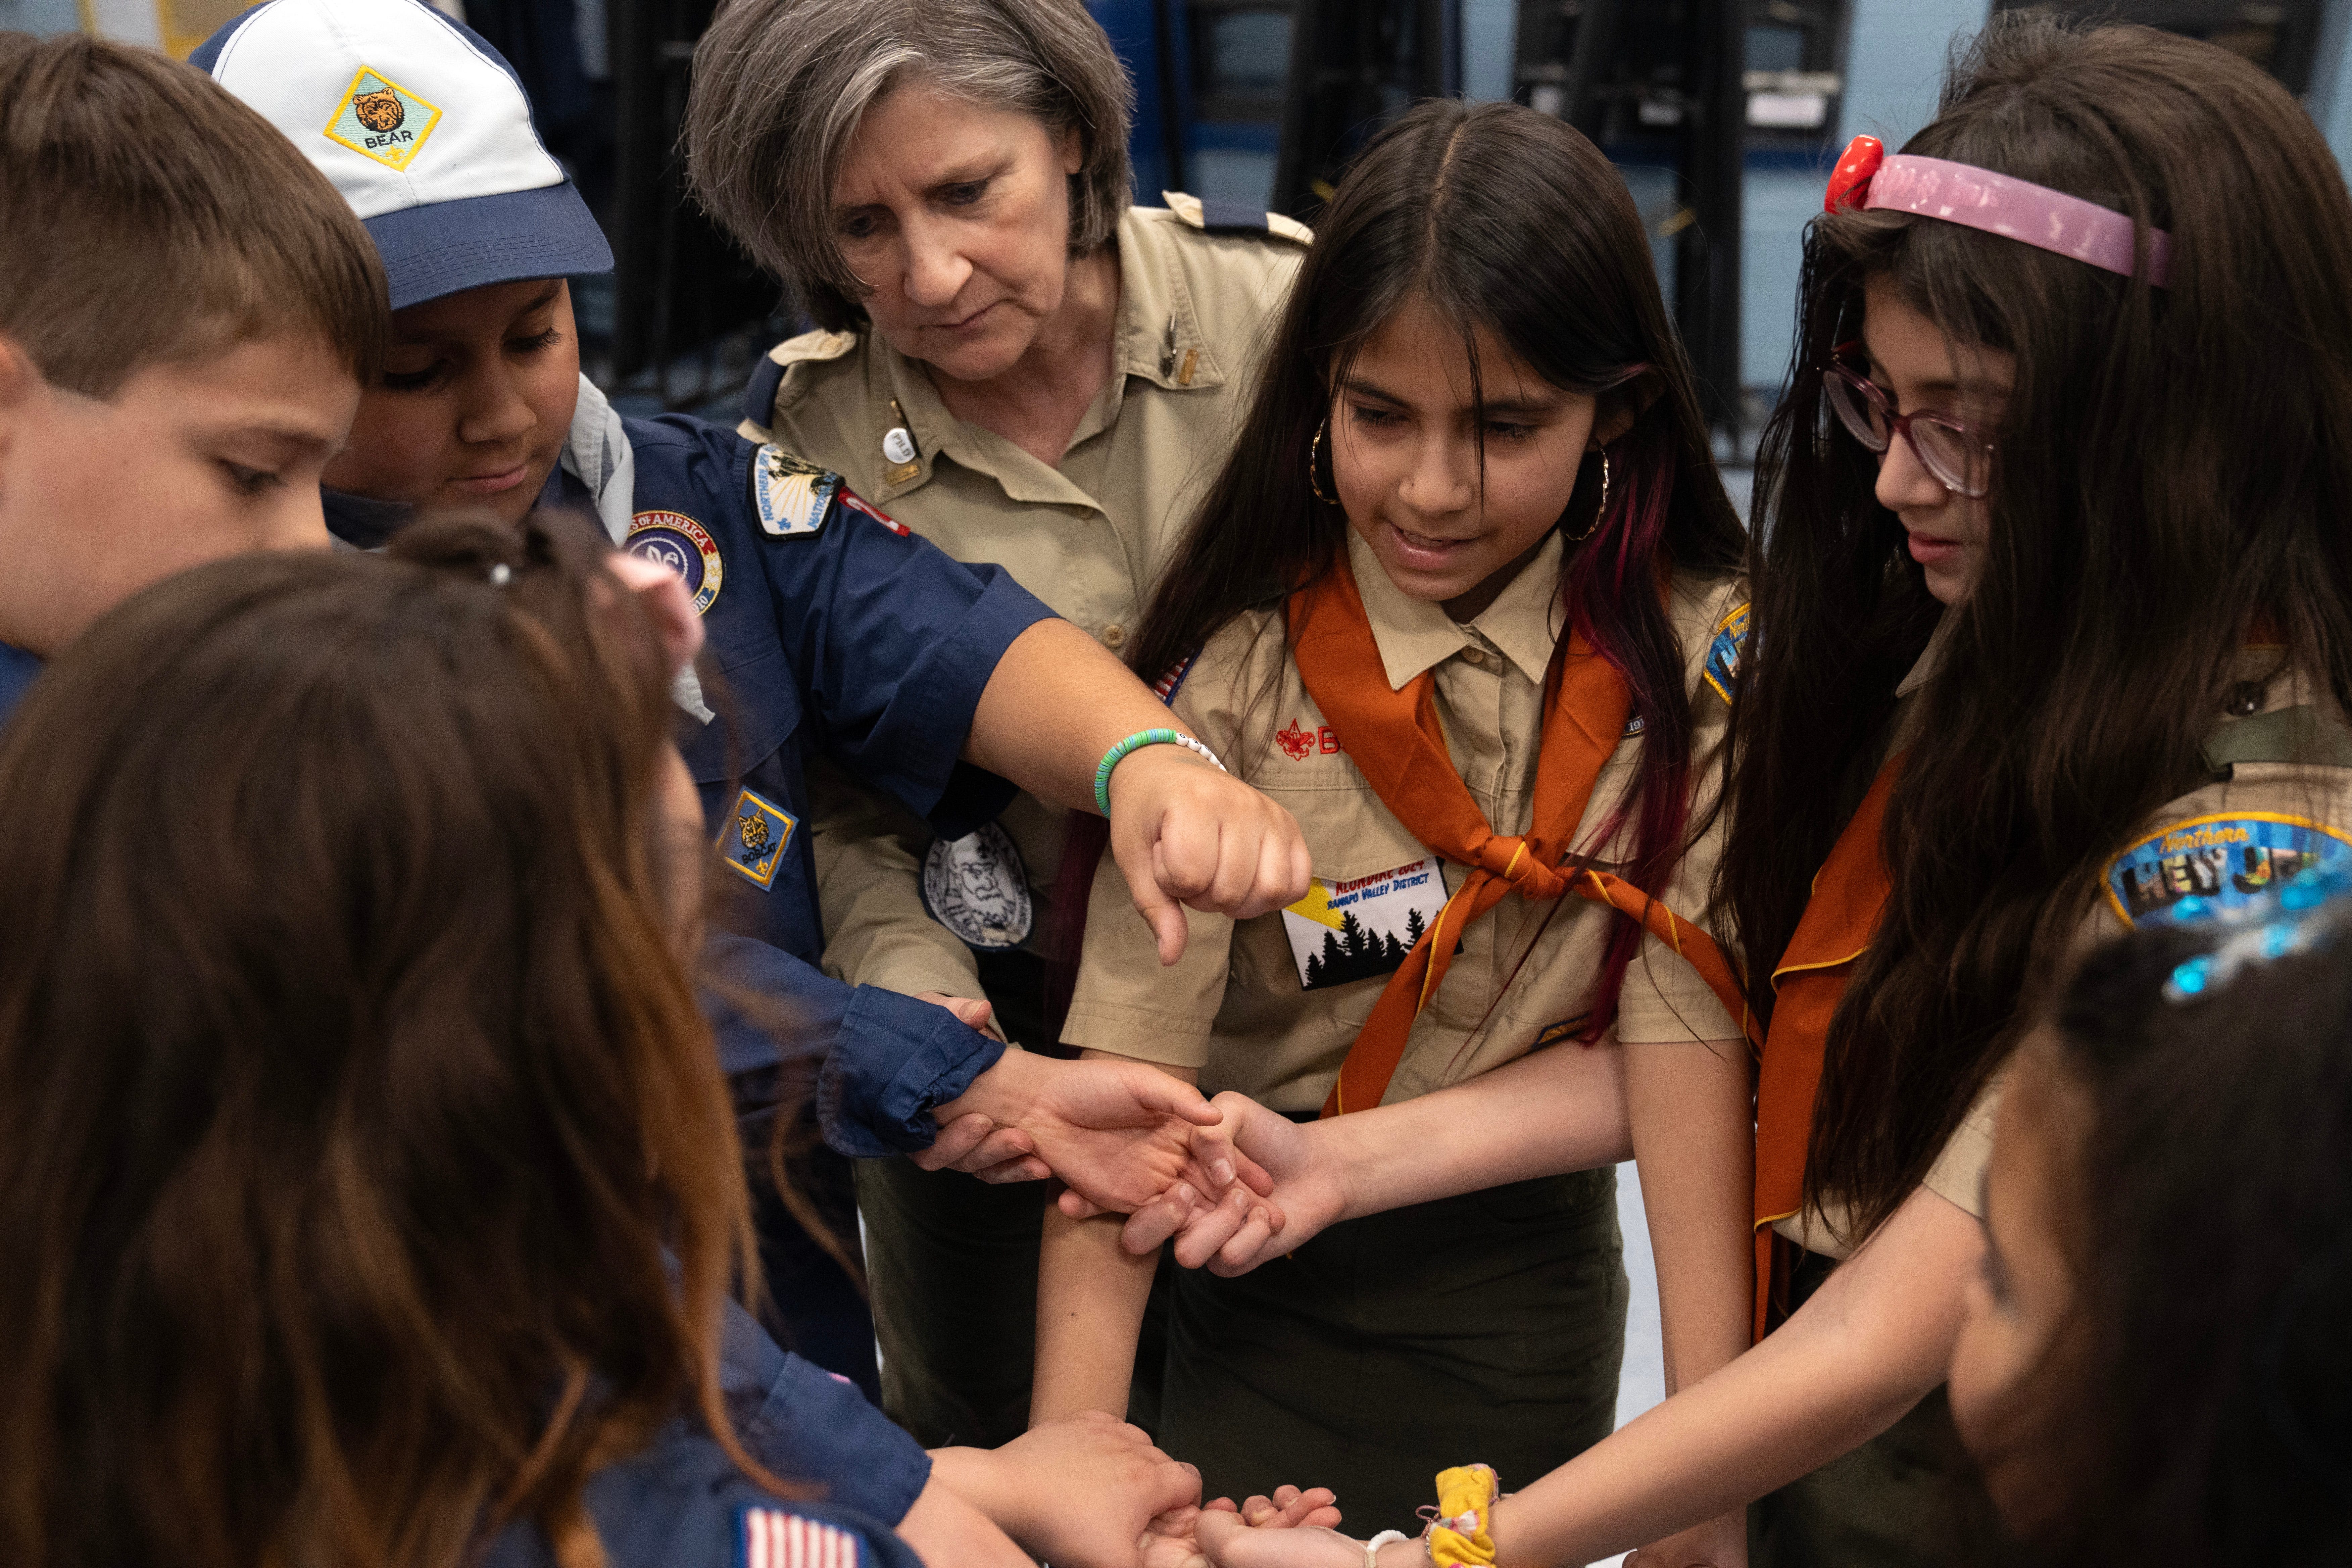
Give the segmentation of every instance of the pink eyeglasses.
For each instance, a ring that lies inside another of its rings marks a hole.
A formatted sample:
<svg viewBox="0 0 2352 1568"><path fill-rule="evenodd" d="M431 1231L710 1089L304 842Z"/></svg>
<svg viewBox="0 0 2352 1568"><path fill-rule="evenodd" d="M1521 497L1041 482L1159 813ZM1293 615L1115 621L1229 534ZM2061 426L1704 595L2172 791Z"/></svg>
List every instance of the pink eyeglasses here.
<svg viewBox="0 0 2352 1568"><path fill-rule="evenodd" d="M1982 499L1990 490L1995 444L1987 435L1966 422L1931 410L1899 415L1883 389L1853 367L1834 358L1824 368L1824 398L1845 429L1868 450L1884 455L1896 437L1906 438L1925 468L1946 488L1968 499ZM1861 345L1847 342L1835 351L1842 356Z"/></svg>

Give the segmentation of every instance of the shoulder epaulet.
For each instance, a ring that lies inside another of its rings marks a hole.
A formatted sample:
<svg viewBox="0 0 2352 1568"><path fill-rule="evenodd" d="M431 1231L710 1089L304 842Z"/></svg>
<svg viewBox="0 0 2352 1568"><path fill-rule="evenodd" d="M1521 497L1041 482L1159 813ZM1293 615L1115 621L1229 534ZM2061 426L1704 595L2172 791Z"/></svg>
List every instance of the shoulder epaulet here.
<svg viewBox="0 0 2352 1568"><path fill-rule="evenodd" d="M779 344L755 364L747 382L740 409L745 423L764 429L771 426L775 398L784 375L795 363L829 362L845 356L858 344L855 333L817 331L803 332Z"/></svg>
<svg viewBox="0 0 2352 1568"><path fill-rule="evenodd" d="M1168 208L1187 226L1211 234L1276 238L1300 244L1312 244L1312 229L1284 215L1267 212L1252 204L1203 199L1181 192L1161 192Z"/></svg>
<svg viewBox="0 0 2352 1568"><path fill-rule="evenodd" d="M2216 774L2225 773L2236 763L2301 763L2352 768L2352 729L2306 704L2221 722L2206 737L2201 749L2204 760Z"/></svg>

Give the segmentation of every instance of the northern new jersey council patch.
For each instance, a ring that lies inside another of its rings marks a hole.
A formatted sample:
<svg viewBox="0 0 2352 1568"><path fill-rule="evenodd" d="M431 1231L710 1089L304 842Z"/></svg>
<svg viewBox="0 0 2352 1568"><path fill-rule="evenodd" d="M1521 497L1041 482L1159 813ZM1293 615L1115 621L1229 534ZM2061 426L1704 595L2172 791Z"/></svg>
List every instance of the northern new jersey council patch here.
<svg viewBox="0 0 2352 1568"><path fill-rule="evenodd" d="M635 513L624 546L627 553L665 565L683 579L698 615L707 611L719 595L723 580L723 563L714 539L696 520L677 511L650 510Z"/></svg>
<svg viewBox="0 0 2352 1568"><path fill-rule="evenodd" d="M761 445L754 455L751 467L751 489L755 510L764 531L778 537L814 536L822 530L841 481L839 476L817 467L773 444Z"/></svg>
<svg viewBox="0 0 2352 1568"><path fill-rule="evenodd" d="M1033 904L1024 864L1013 839L998 823L992 822L957 840L935 839L926 855L919 884L924 905L939 921L970 947L989 951L1013 948L1029 936L1033 924Z"/></svg>
<svg viewBox="0 0 2352 1568"><path fill-rule="evenodd" d="M730 868L764 890L772 889L785 850L797 826L795 818L748 787L741 791L730 818L721 828L715 846Z"/></svg>
<svg viewBox="0 0 2352 1568"><path fill-rule="evenodd" d="M322 132L326 138L395 171L404 171L421 150L441 119L443 110L372 69L363 68L356 74Z"/></svg>
<svg viewBox="0 0 2352 1568"><path fill-rule="evenodd" d="M858 1568L862 1558L856 1536L822 1521L772 1508L748 1505L738 1511L733 1568Z"/></svg>
<svg viewBox="0 0 2352 1568"><path fill-rule="evenodd" d="M1283 909L1283 921L1304 991L1337 985L1394 972L1440 914L1447 897L1440 859L1432 856L1407 865L1334 883L1314 879L1305 898Z"/></svg>
<svg viewBox="0 0 2352 1568"><path fill-rule="evenodd" d="M2116 912L2132 923L2144 923L2194 897L2219 910L2244 906L2274 884L2307 868L2352 868L2352 836L2302 817L2263 812L2198 816L2165 826L2116 857L2108 866L2103 885Z"/></svg>
<svg viewBox="0 0 2352 1568"><path fill-rule="evenodd" d="M1727 613L1717 624L1702 672L1704 681L1728 703L1736 691L1740 661L1749 626L1751 605L1744 602Z"/></svg>

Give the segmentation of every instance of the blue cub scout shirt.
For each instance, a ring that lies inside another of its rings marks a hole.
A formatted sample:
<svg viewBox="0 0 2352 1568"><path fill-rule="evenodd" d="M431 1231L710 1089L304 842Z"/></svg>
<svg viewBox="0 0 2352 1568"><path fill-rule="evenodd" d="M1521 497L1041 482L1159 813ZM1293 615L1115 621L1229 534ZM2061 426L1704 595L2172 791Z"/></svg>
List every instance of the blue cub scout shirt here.
<svg viewBox="0 0 2352 1568"><path fill-rule="evenodd" d="M797 1034L831 1041L818 1083L818 1110L829 1142L845 1154L876 1156L919 1149L931 1142L930 1108L961 1093L1003 1050L938 1008L884 990L840 985L815 970L823 947L804 770L822 752L863 784L896 796L945 837L959 837L994 817L1016 793L1007 781L959 761L982 689L1012 640L1051 613L997 566L961 564L845 491L837 477L698 419L620 420L635 460L633 513L622 547L679 570L704 619L707 721L681 713L680 742L724 866L711 961L723 979L787 1004ZM720 1000L712 1008L727 1070L740 1076L780 1065L775 1042Z"/></svg>

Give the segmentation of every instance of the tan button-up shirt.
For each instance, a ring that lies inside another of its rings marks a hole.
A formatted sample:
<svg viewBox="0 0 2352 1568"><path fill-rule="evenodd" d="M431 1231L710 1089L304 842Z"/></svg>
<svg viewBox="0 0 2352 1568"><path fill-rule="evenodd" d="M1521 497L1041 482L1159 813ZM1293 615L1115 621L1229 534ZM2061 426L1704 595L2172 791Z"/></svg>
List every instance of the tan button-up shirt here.
<svg viewBox="0 0 2352 1568"><path fill-rule="evenodd" d="M2324 687L2292 670L2279 670L2277 650L2250 647L2238 655L2236 675L2254 695L2254 712L2211 714L2205 749L2216 776L2153 812L2105 866L2100 886L2074 940L2077 952L2154 918L2189 892L2212 897L2260 889L2275 874L2290 875L2306 853L2331 864L2352 866L2352 731ZM1922 1185L1974 1215L1982 1215L1982 1192L2004 1079L1998 1074L1985 1089L1923 1178ZM1913 669L1899 686L1893 731L1898 751L1917 722L1918 695L1941 669L1957 617L1947 612ZM1833 1232L1818 1211L1807 1211L1776 1222L1776 1230L1811 1250L1843 1258L1853 1237ZM2261 839L2291 837L2305 847L2281 858Z"/></svg>
<svg viewBox="0 0 2352 1568"><path fill-rule="evenodd" d="M1188 910L1189 943L1178 964L1163 970L1108 856L1093 887L1083 959L1064 1040L1127 1056L1198 1068L1206 1089L1236 1089L1286 1112L1318 1109L1385 984L1385 973L1314 984L1305 960L1340 952L1317 931L1356 910L1376 932L1420 911L1423 924L1465 872L1448 864L1419 881L1431 854L1381 801L1328 728L1291 660L1278 614L1244 614L1211 638L1173 702L1180 722L1297 817L1314 858L1316 887L1300 905L1241 922ZM1396 589L1366 545L1350 535L1350 558L1391 688L1432 670L1452 759L1491 826L1507 835L1529 829L1539 750L1543 683L1560 626L1557 595L1562 548L1556 534L1486 611L1464 624ZM1577 898L1533 902L1514 893L1467 928L1442 986L1416 1021L1384 1103L1407 1100L1511 1061L1582 1013L1612 928L1609 910ZM1626 1042L1738 1039L1738 1030L1689 966L1652 940L1626 975L1614 1032ZM1676 578L1670 612L1685 652L1702 811L1712 802L1727 706L1700 675L1718 624L1746 595L1737 582ZM1634 734L1604 764L1578 833L1580 848L1618 806L1636 773L1642 741ZM1662 895L1678 913L1701 921L1720 825L1706 833ZM1601 848L1604 861L1631 847L1622 836Z"/></svg>
<svg viewBox="0 0 2352 1568"><path fill-rule="evenodd" d="M770 426L744 426L745 436L775 441L843 474L853 489L960 560L1000 564L1054 610L1116 650L1124 646L1149 587L1237 426L1262 343L1285 300L1310 235L1292 220L1270 216L1267 236L1208 234L1194 198L1169 193L1170 208L1129 208L1117 229L1121 292L1114 338L1114 374L1082 417L1062 462L1050 467L996 434L962 422L946 410L922 365L896 352L878 333L809 333L780 344L770 356L784 367ZM827 970L848 982L976 996L979 984L969 949L925 910L918 883L929 834L901 809L877 802L822 771L811 780ZM1026 866L1034 910L1032 946L1046 932L1064 828L1061 810L1024 795L1001 818ZM893 430L905 430L914 455L899 461L884 446Z"/></svg>

